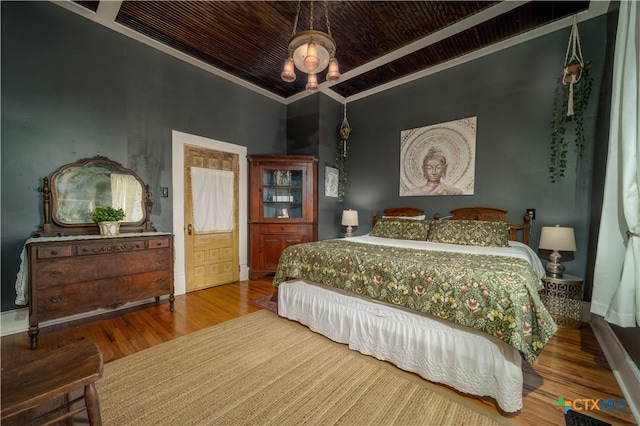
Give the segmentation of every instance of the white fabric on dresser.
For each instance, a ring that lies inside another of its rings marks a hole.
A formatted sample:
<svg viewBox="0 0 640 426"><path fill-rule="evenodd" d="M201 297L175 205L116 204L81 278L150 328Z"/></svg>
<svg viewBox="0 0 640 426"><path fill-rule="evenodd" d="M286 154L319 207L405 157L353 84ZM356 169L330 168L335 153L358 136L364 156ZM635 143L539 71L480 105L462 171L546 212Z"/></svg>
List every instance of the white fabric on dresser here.
<svg viewBox="0 0 640 426"><path fill-rule="evenodd" d="M490 335L431 317L379 302L298 280L282 283L278 288L278 314L304 324L312 330L340 343L348 344L351 349L391 362L403 370L414 372L428 380L446 384L462 392L476 395L493 397L505 412L515 412L522 408L523 375L521 366L522 358L518 351Z"/></svg>

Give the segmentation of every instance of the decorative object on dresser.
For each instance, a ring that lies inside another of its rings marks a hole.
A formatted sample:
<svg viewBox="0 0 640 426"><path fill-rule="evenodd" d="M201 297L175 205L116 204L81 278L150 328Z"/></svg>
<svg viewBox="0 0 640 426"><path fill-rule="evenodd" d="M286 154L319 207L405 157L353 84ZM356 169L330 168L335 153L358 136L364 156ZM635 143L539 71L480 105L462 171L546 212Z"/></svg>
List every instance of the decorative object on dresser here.
<svg viewBox="0 0 640 426"><path fill-rule="evenodd" d="M358 212L354 210L348 209L343 211L342 216L341 225L346 227L346 231L345 238L352 237L353 228L358 226Z"/></svg>
<svg viewBox="0 0 640 426"><path fill-rule="evenodd" d="M562 278L565 269L560 260L562 256L559 251L576 251L575 237L573 228L556 226L546 226L542 228L539 249L552 250L552 252L549 256L549 261L545 267L548 276L558 278Z"/></svg>
<svg viewBox="0 0 640 426"><path fill-rule="evenodd" d="M253 155L248 157L250 172L250 205L249 222L250 244L250 279L254 280L261 276L275 272L282 251L290 245L317 240L317 156L269 156Z"/></svg>
<svg viewBox="0 0 640 426"><path fill-rule="evenodd" d="M151 205L149 187L132 171L100 155L90 159L86 159L63 166L44 180L41 190L43 194L44 223L31 239L27 240L21 256L22 262L16 284L16 305L29 305L29 324L30 348L36 349L40 323L100 309L115 309L125 304L155 298L157 303L162 295L168 295L170 312L174 310L174 272L173 234L156 232L149 219ZM97 206L113 206L124 213L127 220L120 224L120 236L99 236L99 229L90 217L98 210Z"/></svg>
<svg viewBox="0 0 640 426"><path fill-rule="evenodd" d="M561 277L556 277L546 276L542 278L544 288L541 293L541 299L558 326L566 328L580 328L582 319L583 283L583 279L576 276L566 274Z"/></svg>
<svg viewBox="0 0 640 426"><path fill-rule="evenodd" d="M101 236L117 236L119 233L120 222L125 218L125 211L121 208L116 208L109 206L96 206L91 215L91 220L97 223L99 227Z"/></svg>

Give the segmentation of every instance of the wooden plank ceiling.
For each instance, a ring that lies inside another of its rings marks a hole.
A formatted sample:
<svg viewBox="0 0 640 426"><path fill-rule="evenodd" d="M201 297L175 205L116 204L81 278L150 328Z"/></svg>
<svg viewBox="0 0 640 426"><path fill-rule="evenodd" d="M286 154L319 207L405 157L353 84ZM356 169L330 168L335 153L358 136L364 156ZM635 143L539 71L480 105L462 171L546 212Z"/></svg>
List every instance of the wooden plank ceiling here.
<svg viewBox="0 0 640 426"><path fill-rule="evenodd" d="M335 1L323 2L315 1L314 6L314 29L327 32L324 13L325 4L328 10L331 33L337 44L337 57L343 77L335 84L326 87L338 96L347 98L527 32L588 9L590 1L536 1L524 2L474 1ZM297 1L123 1L114 22L285 99L305 91L306 76L298 70L296 82L286 84L280 77L296 14ZM309 29L309 1L302 1L297 31ZM100 1L79 1L75 3L95 12L98 11ZM319 83L324 82L325 71L319 77ZM433 37L433 41L424 42L425 37Z"/></svg>

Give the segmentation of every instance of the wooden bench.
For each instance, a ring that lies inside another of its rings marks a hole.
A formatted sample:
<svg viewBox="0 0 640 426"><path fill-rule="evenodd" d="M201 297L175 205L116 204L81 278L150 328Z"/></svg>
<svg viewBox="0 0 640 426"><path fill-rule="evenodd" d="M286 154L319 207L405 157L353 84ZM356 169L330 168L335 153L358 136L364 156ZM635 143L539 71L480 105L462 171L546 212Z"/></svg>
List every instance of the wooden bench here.
<svg viewBox="0 0 640 426"><path fill-rule="evenodd" d="M1 378L1 418L3 423L25 412L62 397L66 398L67 402L29 421L29 424L52 424L71 417L86 410L90 425L102 425L98 397L94 383L102 376L103 364L102 352L93 340L81 340L51 351L36 355L33 360L3 370ZM84 387L82 395L69 402L67 395ZM79 407L72 407L83 400L84 404Z"/></svg>

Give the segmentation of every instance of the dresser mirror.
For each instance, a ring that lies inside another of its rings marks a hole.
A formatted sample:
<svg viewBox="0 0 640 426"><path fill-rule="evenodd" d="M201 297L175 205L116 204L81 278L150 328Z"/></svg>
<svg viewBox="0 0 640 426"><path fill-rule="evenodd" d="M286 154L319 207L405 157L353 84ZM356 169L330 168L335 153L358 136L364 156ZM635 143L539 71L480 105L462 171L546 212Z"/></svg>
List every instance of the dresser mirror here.
<svg viewBox="0 0 640 426"><path fill-rule="evenodd" d="M92 158L84 159L62 166L49 177L44 177L42 187L38 189L43 195L43 204L44 222L34 237L73 235L88 235L99 234L99 226L91 221L90 215L96 206L105 206L121 208L125 211L125 217L120 226L120 232L151 232L155 231L149 219L150 211L153 204L150 198L149 186L144 183L135 172L106 157L98 155Z"/></svg>

